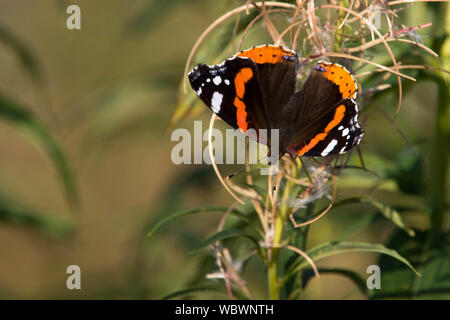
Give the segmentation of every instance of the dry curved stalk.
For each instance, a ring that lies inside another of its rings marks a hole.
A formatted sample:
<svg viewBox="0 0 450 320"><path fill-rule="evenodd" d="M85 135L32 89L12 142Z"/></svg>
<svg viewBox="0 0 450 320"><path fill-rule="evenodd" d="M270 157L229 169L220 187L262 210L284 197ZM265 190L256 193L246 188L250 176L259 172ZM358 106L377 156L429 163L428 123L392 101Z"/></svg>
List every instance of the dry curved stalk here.
<svg viewBox="0 0 450 320"><path fill-rule="evenodd" d="M328 207L321 213L315 217L305 222L301 223L297 223L294 217L292 212L289 217L291 221L293 224L294 228L297 228L305 226L315 222L322 218L331 208L333 205L335 201L336 195L336 179L333 175L332 177L333 191L332 199Z"/></svg>
<svg viewBox="0 0 450 320"><path fill-rule="evenodd" d="M307 21L305 20L304 19L297 29L292 42L292 50L296 51L297 40L300 34L300 32L302 28Z"/></svg>
<svg viewBox="0 0 450 320"><path fill-rule="evenodd" d="M226 221L226 220L236 206L236 203L233 203L223 215L220 221L218 228L218 232L221 232L223 229L224 225Z"/></svg>
<svg viewBox="0 0 450 320"><path fill-rule="evenodd" d="M346 54L331 52L327 52L323 54L324 56L337 57L345 58L360 61L369 64L373 65L383 70L399 76L408 79L412 81L416 81L416 79L414 78L401 73L379 64L365 59L350 55Z"/></svg>
<svg viewBox="0 0 450 320"><path fill-rule="evenodd" d="M444 69L431 66L421 65L401 65L400 64L399 69L425 69L429 70L438 71L444 72L450 74L450 71ZM369 71L355 75L355 78L357 78L369 75L380 72L381 72L385 71L381 69L377 69L375 70Z"/></svg>
<svg viewBox="0 0 450 320"><path fill-rule="evenodd" d="M301 3L297 0L297 7L291 19L291 25L293 25L294 24L299 13L301 8ZM291 33L291 37L290 41L292 45L292 31Z"/></svg>
<svg viewBox="0 0 450 320"><path fill-rule="evenodd" d="M261 198L261 197L257 192L252 189L247 189L234 184L235 183L232 183L230 179L227 178L227 181L231 189L236 192L242 195L243 196L253 200L260 200Z"/></svg>
<svg viewBox="0 0 450 320"><path fill-rule="evenodd" d="M236 51L240 51L242 46L242 44L247 34L250 29L264 14L265 13L261 13L253 19L252 20L246 27L244 30L237 49ZM290 10L282 9L270 9L272 10L267 10L266 13L287 12L290 12Z"/></svg>
<svg viewBox="0 0 450 320"><path fill-rule="evenodd" d="M291 245L286 245L282 247L284 247L299 254L300 255L310 264L313 270L316 277L319 278L320 278L320 276L317 268L314 262L311 257L308 256L307 253Z"/></svg>
<svg viewBox="0 0 450 320"><path fill-rule="evenodd" d="M309 0L307 6L307 14L310 27L313 32L313 36L317 45L319 49L319 53L323 51L323 45L321 39L320 39L316 21L314 0Z"/></svg>
<svg viewBox="0 0 450 320"><path fill-rule="evenodd" d="M308 41L311 48L314 48L314 44L313 35L311 32L310 28L305 28L306 33L307 33L306 37L304 37L303 42L303 52L306 52L306 42ZM306 11L302 7L303 14L306 15ZM309 23L309 20L308 21Z"/></svg>
<svg viewBox="0 0 450 320"><path fill-rule="evenodd" d="M223 267L222 262L223 255L220 249L220 241L217 241L215 245L213 248L217 253L216 262L218 266L220 271L224 278L228 296L231 301L233 298L231 287L231 281L229 272L226 272ZM218 227L218 232L222 231L226 220L230 214L233 209L235 208L235 204L229 207L229 208L222 217Z"/></svg>
<svg viewBox="0 0 450 320"><path fill-rule="evenodd" d="M390 36L393 36L393 32L392 25L390 18L391 17L389 17L387 12L383 12L386 19L386 23L387 21Z"/></svg>
<svg viewBox="0 0 450 320"><path fill-rule="evenodd" d="M268 17L266 7L264 4L262 7L263 19L266 26L268 32L272 39L273 42L274 40L279 38L279 33L275 26L274 26L272 22ZM285 44L283 40L281 40L281 43L284 47L285 45Z"/></svg>
<svg viewBox="0 0 450 320"><path fill-rule="evenodd" d="M420 43L407 39L396 39L396 41L404 42L408 43L413 44L423 49L429 53L436 57L440 56L439 55L431 49L424 45Z"/></svg>
<svg viewBox="0 0 450 320"><path fill-rule="evenodd" d="M233 28L232 37L233 48L236 49L236 40L237 30L239 26L241 18L241 14L240 16L239 14L236 20Z"/></svg>
<svg viewBox="0 0 450 320"><path fill-rule="evenodd" d="M226 287L229 300L232 300L233 298L231 287L230 275L223 267L223 262L222 264L223 258L224 260L223 254L220 250L220 245L218 241L215 245L210 245L209 248L214 252L216 252L215 256L216 260L216 263L219 269L220 273L223 277L225 281L225 285ZM207 275L206 278L209 278L209 275ZM214 278L216 277L214 274Z"/></svg>
<svg viewBox="0 0 450 320"><path fill-rule="evenodd" d="M223 179L222 175L221 175L216 163L214 154L212 146L212 134L214 123L216 118L216 114L214 113L213 113L211 118L208 135L208 147L211 160L211 163L218 178L228 193L241 204L244 204L244 201L243 201L234 194L230 188L225 182Z"/></svg>
<svg viewBox="0 0 450 320"><path fill-rule="evenodd" d="M184 93L188 93L187 92L186 80L189 67L191 63L193 57L199 46L207 35L213 30L220 24L225 21L229 18L236 14L247 10L249 5L245 4L245 5L241 6L230 11L220 17L211 24L201 35L197 40L190 52L186 63L183 78L183 89ZM297 7L291 4L272 1L266 2L258 2L254 5L262 5L280 7L294 9Z"/></svg>
<svg viewBox="0 0 450 320"><path fill-rule="evenodd" d="M222 262L224 263L228 271L235 282L239 285L241 289L247 297L251 298L251 295L249 290L245 282L240 276L238 272L235 269L230 262L231 260L232 262L231 256L228 249L224 247L223 251L223 255L221 255Z"/></svg>
<svg viewBox="0 0 450 320"><path fill-rule="evenodd" d="M338 29L341 29L344 25L348 18L350 14L351 13L347 12L345 17L342 22L339 26ZM352 1L350 5L350 9L354 8L353 7L354 3L355 0L352 0Z"/></svg>
<svg viewBox="0 0 450 320"><path fill-rule="evenodd" d="M390 84L381 84L376 86L375 86L365 90L366 91L362 92L362 95L368 95L385 90L392 88L392 85Z"/></svg>
<svg viewBox="0 0 450 320"><path fill-rule="evenodd" d="M280 42L283 36L288 32L293 29L296 25L302 24L306 21L300 21L298 22L292 23L292 24L280 33L279 38L273 43L277 45L280 43ZM296 50L292 47L291 48L292 50Z"/></svg>
<svg viewBox="0 0 450 320"><path fill-rule="evenodd" d="M298 179L291 176L287 174L284 175L284 176L286 179L291 181L299 185L305 186L309 186L309 183L305 182L306 180L302 178L303 179Z"/></svg>
<svg viewBox="0 0 450 320"><path fill-rule="evenodd" d="M386 4L390 6L392 5L405 4L419 2L449 2L449 0L398 0L394 1L391 1Z"/></svg>
<svg viewBox="0 0 450 320"><path fill-rule="evenodd" d="M242 44L247 34L250 29L263 15L263 13L260 13L260 14L250 21L250 22L246 27L243 32L242 36L240 39L237 49L237 51L240 51L242 46Z"/></svg>
<svg viewBox="0 0 450 320"><path fill-rule="evenodd" d="M353 15L357 17L369 27L371 31L375 32L377 35L382 41L393 63L394 67L397 72L399 71L398 66L398 64L389 46L379 31L375 28L371 22L370 22L365 18L356 12L350 9L337 5L322 5L317 8L333 8L343 10L348 12ZM398 114L399 111L401 106L402 98L402 85L400 76L397 75L397 79L399 92L399 99L397 108L395 114Z"/></svg>
<svg viewBox="0 0 450 320"><path fill-rule="evenodd" d="M415 41L407 39L398 38L394 38L389 36L389 37L385 39L387 42L391 42L396 41L408 43L413 44L423 49L435 57L438 57L438 54L431 49L424 45ZM349 53L364 51L382 42L381 39L379 39L370 42L360 46L349 48L346 51Z"/></svg>

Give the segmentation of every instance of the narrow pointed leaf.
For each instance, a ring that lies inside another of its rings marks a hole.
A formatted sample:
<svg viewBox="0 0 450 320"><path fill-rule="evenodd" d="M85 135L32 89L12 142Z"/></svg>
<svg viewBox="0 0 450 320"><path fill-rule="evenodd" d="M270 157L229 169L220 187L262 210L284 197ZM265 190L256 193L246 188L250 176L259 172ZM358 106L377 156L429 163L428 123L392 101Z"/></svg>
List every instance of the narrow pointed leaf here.
<svg viewBox="0 0 450 320"><path fill-rule="evenodd" d="M218 241L226 240L227 239L240 237L247 238L253 242L258 250L260 247L258 241L254 236L247 232L240 229L226 229L215 234L204 241L191 251L190 253L192 253L198 250L206 247Z"/></svg>
<svg viewBox="0 0 450 320"><path fill-rule="evenodd" d="M321 259L341 253L354 252L371 252L384 254L392 257L403 263L411 269L417 276L421 276L419 272L410 264L410 262L400 255L394 250L386 248L383 245L360 242L330 242L315 247L307 251L307 253L315 262ZM293 275L309 265L309 263L304 259L300 257L287 273L286 280L288 279Z"/></svg>
<svg viewBox="0 0 450 320"><path fill-rule="evenodd" d="M335 206L347 204L352 203L362 203L371 205L373 207L385 217L394 223L398 227L405 231L409 236L414 236L415 234L414 230L409 227L405 222L399 213L399 212L389 206L386 205L377 200L370 197L351 197L353 198L348 198L339 202L335 204Z"/></svg>
<svg viewBox="0 0 450 320"><path fill-rule="evenodd" d="M205 206L198 208L178 211L169 215L165 218L161 220L147 233L147 237L151 237L158 229L167 223L175 219L185 216L198 213L224 213L230 209L226 207L212 206ZM247 219L243 213L236 209L231 209L230 213L242 219L247 220Z"/></svg>
<svg viewBox="0 0 450 320"><path fill-rule="evenodd" d="M77 190L73 174L63 151L44 125L39 122L27 109L19 104L0 95L0 117L12 122L19 129L28 135L43 148L52 161L59 175L65 189L66 195L71 206L76 206L78 202Z"/></svg>

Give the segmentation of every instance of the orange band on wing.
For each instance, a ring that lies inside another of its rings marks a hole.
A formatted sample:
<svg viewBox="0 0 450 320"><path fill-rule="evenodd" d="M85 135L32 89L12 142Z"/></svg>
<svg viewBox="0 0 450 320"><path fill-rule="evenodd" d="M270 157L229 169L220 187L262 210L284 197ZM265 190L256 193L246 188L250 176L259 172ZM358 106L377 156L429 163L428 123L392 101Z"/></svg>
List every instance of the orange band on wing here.
<svg viewBox="0 0 450 320"><path fill-rule="evenodd" d="M241 131L246 131L248 127L248 123L246 120L247 115L245 103L237 97L235 97L234 104L237 109L237 122L238 126Z"/></svg>
<svg viewBox="0 0 450 320"><path fill-rule="evenodd" d="M324 132L327 133L340 123L344 117L346 108L345 105L341 105L336 109L335 114L333 119L327 126Z"/></svg>
<svg viewBox="0 0 450 320"><path fill-rule="evenodd" d="M253 60L256 64L271 63L273 64L278 63L282 63L287 61L282 56L297 56L294 52L290 51L278 46L266 45L268 46L255 47L251 49L244 51L240 52L237 56L243 57L247 57Z"/></svg>
<svg viewBox="0 0 450 320"><path fill-rule="evenodd" d="M253 72L251 68L242 68L236 75L234 80L236 92L238 97L242 99L245 93L245 83L247 83L253 76Z"/></svg>
<svg viewBox="0 0 450 320"><path fill-rule="evenodd" d="M316 146L320 141L325 139L329 131L333 129L335 127L341 122L344 117L346 108L345 105L340 105L336 110L332 121L326 127L324 132L317 134L314 138L310 140L310 142L297 152L300 157Z"/></svg>
<svg viewBox="0 0 450 320"><path fill-rule="evenodd" d="M319 65L327 71L320 73L338 86L343 99L350 97L354 97L355 92L357 92L358 88L351 74L343 67L337 64L333 64L319 63Z"/></svg>

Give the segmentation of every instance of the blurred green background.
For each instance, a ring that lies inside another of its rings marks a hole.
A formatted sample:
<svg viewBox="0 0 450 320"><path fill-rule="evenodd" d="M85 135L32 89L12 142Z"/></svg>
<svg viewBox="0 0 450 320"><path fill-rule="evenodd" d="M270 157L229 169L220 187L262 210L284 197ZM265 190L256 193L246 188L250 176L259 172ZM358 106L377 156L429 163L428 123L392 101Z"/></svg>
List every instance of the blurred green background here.
<svg viewBox="0 0 450 320"><path fill-rule="evenodd" d="M129 0L64 1L2 0L0 4L0 97L14 107L5 107L0 118L0 204L0 294L0 298L68 298L150 298L155 299L188 286L203 268L212 273L215 267L204 263L208 252L188 256L189 249L215 231L220 215L190 216L169 225L146 241L145 234L155 222L176 210L206 205L230 205L233 199L222 189L211 167L205 165L177 166L170 161L171 141L167 127L179 98L179 87L186 59L193 44L205 28L219 16L243 1L159 1ZM362 147L367 167L382 177L378 180L369 174L349 171L338 185L338 197L369 193L389 205L402 207L402 217L417 230L429 229L427 202L432 194L433 177L430 166L438 99L438 86L432 81L423 80L408 86L396 124L417 151L414 155L397 131L373 105L369 108ZM311 227L309 245L334 240L351 227L353 221L373 212L363 206L345 206L332 212ZM312 279L305 292L305 298L363 298L350 280L334 275L324 275L320 279ZM349 267L365 277L367 265L378 262L378 255L367 253L349 253L322 260L318 266ZM387 244L395 227L387 220L375 219L361 231L355 233L354 239ZM410 26L432 21L434 8L418 4L404 16ZM246 274L257 298L264 298L265 279L262 268L255 262ZM66 289L66 267L73 264L80 265L82 273L82 290ZM65 10L70 3L81 7L81 30L67 30ZM377 106L392 116L397 104L396 91L377 97ZM430 44L445 31L443 25L419 31L425 43ZM187 118L174 126L192 129L194 120L204 120L205 129L210 113L206 112L193 118ZM442 229L448 229L449 219L445 213ZM217 296L205 293L194 297L213 298ZM62 156L56 151L52 141L61 148ZM448 187L445 196L448 214ZM448 144L441 147L448 154ZM27 111L21 114L16 107Z"/></svg>

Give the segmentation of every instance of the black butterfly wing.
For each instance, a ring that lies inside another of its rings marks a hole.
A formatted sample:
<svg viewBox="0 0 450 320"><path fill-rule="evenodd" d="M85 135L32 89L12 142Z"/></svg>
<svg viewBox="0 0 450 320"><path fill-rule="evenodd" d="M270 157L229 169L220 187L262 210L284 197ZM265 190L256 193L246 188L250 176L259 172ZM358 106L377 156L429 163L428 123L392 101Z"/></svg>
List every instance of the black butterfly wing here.
<svg viewBox="0 0 450 320"><path fill-rule="evenodd" d="M298 66L298 58L296 52L276 45L263 45L241 52L236 56L247 57L254 61L257 66L261 90L266 109L265 112L272 128L280 129L286 127L284 110L290 98L295 93L296 73Z"/></svg>
<svg viewBox="0 0 450 320"><path fill-rule="evenodd" d="M294 155L305 156L325 156L335 154L341 154L351 149L359 144L364 133L358 122L358 107L355 101L350 98L346 98L335 104L331 110L309 126L301 130L303 134L294 139L287 148L287 152Z"/></svg>
<svg viewBox="0 0 450 320"><path fill-rule="evenodd" d="M193 89L202 101L215 113L223 120L235 129L240 129L243 133L249 129L263 129L269 127L269 121L265 112L265 107L262 93L260 88L258 71L255 62L248 58L242 57L233 57L218 65L211 66L200 64L191 71L188 76L191 85Z"/></svg>
<svg viewBox="0 0 450 320"><path fill-rule="evenodd" d="M289 138L282 139L282 145L289 153L304 156L324 156L332 154L343 153L360 143L363 132L357 121L358 115L358 107L355 100L358 88L352 75L345 67L335 64L320 61L314 68L301 90L294 94L288 103L287 110L294 118L289 133Z"/></svg>

